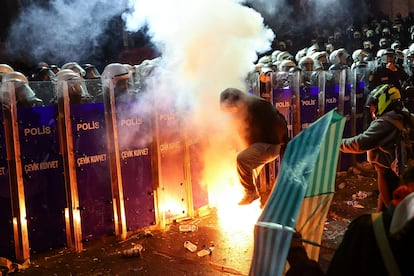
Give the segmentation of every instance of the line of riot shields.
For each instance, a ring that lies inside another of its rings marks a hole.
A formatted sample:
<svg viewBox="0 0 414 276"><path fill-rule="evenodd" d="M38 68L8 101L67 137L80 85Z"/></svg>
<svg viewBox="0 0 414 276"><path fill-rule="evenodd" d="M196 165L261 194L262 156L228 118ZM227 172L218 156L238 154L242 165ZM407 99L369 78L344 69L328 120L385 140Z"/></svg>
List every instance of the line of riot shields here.
<svg viewBox="0 0 414 276"><path fill-rule="evenodd" d="M283 71L277 72L271 71L253 74L248 80L249 92L266 99L274 104L277 108L285 117L288 123L289 136L292 138L328 111L335 109L347 118L347 122L343 135L349 137L361 132L365 128L367 123L364 114L366 97L369 93L368 88L368 82L369 70L352 70L348 68L343 70L331 71L299 71L287 72Z"/></svg>
<svg viewBox="0 0 414 276"><path fill-rule="evenodd" d="M85 242L107 235L114 235L120 239L125 239L128 233L148 227L159 227L174 219L193 216L208 205L207 188L200 186L201 158L202 144L195 131L188 133L180 112L171 108L162 109L152 108L158 104L143 97L133 89L129 89L130 96L127 101L117 101L112 83L107 90L103 88L101 79L82 80L80 84L78 80L47 81L29 82L30 87L45 104L34 106L21 106L17 85L12 82L2 85L2 105L0 135L0 227L0 256L19 261L27 260L34 253L65 247L81 252ZM95 100L91 101L77 99L71 93L79 88L90 91Z"/></svg>
<svg viewBox="0 0 414 276"><path fill-rule="evenodd" d="M247 77L247 84L249 92L265 99L272 103L285 117L288 123L288 127L289 137L292 138L298 134L321 116L333 109L346 117L346 123L344 131L344 137L350 137L362 132L366 128L370 121L367 111L365 107L366 98L369 93L368 86L369 68L363 68L353 69L347 68L340 70L331 70L305 71L297 70L283 71L263 70L259 72L254 72ZM347 168L355 162L365 160L365 155L350 155L340 154L338 168L342 170ZM259 179L262 182L272 183L276 179L269 179L276 177L274 171L278 169L277 163L266 166L264 171Z"/></svg>
<svg viewBox="0 0 414 276"><path fill-rule="evenodd" d="M85 242L107 235L113 235L124 240L129 232L148 227L160 227L178 218L190 217L208 208L208 188L201 185L202 156L206 138L192 128L188 132L184 113L162 101L146 97L131 85L130 96L124 101L118 99L112 84L104 88L101 79L55 81L33 81L28 84L44 105L22 105L18 86L12 82L1 85L2 105L0 135L0 226L0 255L11 259L26 260L33 253L64 247L81 251ZM350 136L362 131L364 127L364 105L367 92L367 81L354 71L346 69L340 71L284 72L266 72L251 74L247 80L250 92L271 101L284 115L288 122L289 134L292 138L326 112L335 108L347 118L344 136ZM342 156L340 166L345 167L353 161ZM271 179L259 180L274 183L277 172L270 170ZM88 91L89 97L81 98L74 91Z"/></svg>

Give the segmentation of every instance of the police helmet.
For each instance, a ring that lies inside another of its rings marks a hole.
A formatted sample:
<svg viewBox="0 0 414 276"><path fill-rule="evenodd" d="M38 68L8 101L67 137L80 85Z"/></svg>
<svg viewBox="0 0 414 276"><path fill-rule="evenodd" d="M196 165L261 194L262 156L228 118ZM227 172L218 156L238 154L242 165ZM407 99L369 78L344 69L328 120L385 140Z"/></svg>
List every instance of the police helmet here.
<svg viewBox="0 0 414 276"><path fill-rule="evenodd" d="M2 83L6 84L10 82L14 83L16 99L18 106L36 106L44 104L41 99L37 98L34 92L29 85L28 79L25 75L18 71L15 71L7 73L3 76Z"/></svg>
<svg viewBox="0 0 414 276"><path fill-rule="evenodd" d="M367 57L369 55L368 52L362 49L358 49L354 51L352 55L352 58L354 62L361 61L363 61L365 57Z"/></svg>
<svg viewBox="0 0 414 276"><path fill-rule="evenodd" d="M7 73L12 72L15 70L10 66L7 64L0 64L0 81L2 80L2 76Z"/></svg>
<svg viewBox="0 0 414 276"><path fill-rule="evenodd" d="M28 80L26 76L20 72L14 71L12 71L7 73L3 76L2 82L4 83L11 82L9 81L14 82L16 87L19 86L26 84L28 84Z"/></svg>
<svg viewBox="0 0 414 276"><path fill-rule="evenodd" d="M278 61L289 60L294 60L294 58L292 54L287 51L283 51L281 52L277 55L277 59Z"/></svg>
<svg viewBox="0 0 414 276"><path fill-rule="evenodd" d="M282 60L279 64L279 70L282 71L289 72L289 71L291 68L296 66L296 63L294 61L290 60Z"/></svg>
<svg viewBox="0 0 414 276"><path fill-rule="evenodd" d="M95 66L93 64L87 63L88 64L83 64L82 67L85 71L84 79L99 79L101 76L99 72Z"/></svg>
<svg viewBox="0 0 414 276"><path fill-rule="evenodd" d="M385 63L390 60L387 59L387 57L390 57L392 60L392 62L395 62L396 55L396 51L394 49L388 48L386 49L384 49L386 50L382 52L381 57L382 62L386 62Z"/></svg>
<svg viewBox="0 0 414 276"><path fill-rule="evenodd" d="M272 57L267 55L266 55L262 57L258 60L257 64L258 63L259 64L268 64L272 62Z"/></svg>
<svg viewBox="0 0 414 276"><path fill-rule="evenodd" d="M61 69L70 69L76 73L83 77L85 76L86 72L77 62L69 62L62 65Z"/></svg>
<svg viewBox="0 0 414 276"><path fill-rule="evenodd" d="M75 103L88 102L92 99L85 85L84 79L79 73L74 71L70 69L61 69L56 75L55 80L58 84L63 81L68 82L68 88L69 96L71 103ZM58 91L61 89L57 87ZM60 93L57 94L60 95Z"/></svg>
<svg viewBox="0 0 414 276"><path fill-rule="evenodd" d="M306 71L312 71L313 69L314 64L314 60L309 56L305 56L301 58L298 65L299 65L300 69Z"/></svg>
<svg viewBox="0 0 414 276"><path fill-rule="evenodd" d="M105 80L112 80L114 85L115 85L118 80L124 79L128 79L129 77L129 71L127 67L123 64L119 63L111 63L106 66L102 74L102 78Z"/></svg>

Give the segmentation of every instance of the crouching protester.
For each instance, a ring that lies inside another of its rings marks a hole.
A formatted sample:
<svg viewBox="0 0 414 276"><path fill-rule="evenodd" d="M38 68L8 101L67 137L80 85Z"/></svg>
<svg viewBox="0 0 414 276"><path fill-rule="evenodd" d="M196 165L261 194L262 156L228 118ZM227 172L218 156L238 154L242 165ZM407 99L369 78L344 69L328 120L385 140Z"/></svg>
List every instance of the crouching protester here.
<svg viewBox="0 0 414 276"><path fill-rule="evenodd" d="M287 123L283 115L269 102L259 97L241 91L235 88L228 88L220 93L220 105L222 110L232 118L232 125L237 128L238 134L244 144L242 149L237 156L237 170L240 182L244 189L244 197L240 200L239 205L247 205L254 201L260 197L258 190L255 184L257 177L264 166L282 155L288 141L288 134ZM267 195L264 199L263 194L260 199L261 203L262 208L267 200Z"/></svg>
<svg viewBox="0 0 414 276"><path fill-rule="evenodd" d="M414 275L414 267L412 263L412 256L409 252L414 248L414 167L410 166L404 172L401 177L401 184L393 193L393 198L388 208L381 212L361 215L350 223L339 246L334 255L325 273L317 262L308 258L299 233L294 233L288 256L288 260L290 267L286 274L287 276L308 275L347 276L351 275L402 276Z"/></svg>

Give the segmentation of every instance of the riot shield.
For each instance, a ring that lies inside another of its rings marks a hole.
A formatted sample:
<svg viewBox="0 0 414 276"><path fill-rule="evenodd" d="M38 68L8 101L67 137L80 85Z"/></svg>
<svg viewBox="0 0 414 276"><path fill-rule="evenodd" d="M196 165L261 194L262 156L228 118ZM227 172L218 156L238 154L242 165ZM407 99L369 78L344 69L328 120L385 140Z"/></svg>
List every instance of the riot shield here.
<svg viewBox="0 0 414 276"><path fill-rule="evenodd" d="M67 238L69 242L69 246L73 247L78 251L82 250L82 241L86 241L114 233L111 183L107 147L107 140L104 111L104 104L85 102L88 94L82 79L59 81L56 86L56 91L58 110L58 120L59 136L61 144L61 153L63 157L66 194L68 199L67 218Z"/></svg>
<svg viewBox="0 0 414 276"><path fill-rule="evenodd" d="M145 111L147 104L141 96L131 92L130 96L127 100L119 101L115 98L113 86L111 84L104 92L106 123L109 131L108 132L111 163L111 168L112 174L117 173L118 177L112 181L113 189L120 194L119 203L117 208L123 208L118 216L122 216L123 211L125 218L125 227L127 231L134 230L156 224L155 219L152 160L153 156L153 118L151 114ZM123 227L122 222L118 222L119 226L118 234L122 235L121 227Z"/></svg>
<svg viewBox="0 0 414 276"><path fill-rule="evenodd" d="M9 179L9 172L8 167L6 147L4 145L6 144L5 137L5 133L3 117L3 112L0 112L0 119L3 123L0 129L0 196L0 229L3 229L0 238L0 252L2 252L2 256L10 259L14 259L16 258L14 242L13 234L12 215L12 206L11 193Z"/></svg>
<svg viewBox="0 0 414 276"><path fill-rule="evenodd" d="M19 132L22 162L28 226L30 247L33 252L41 252L62 247L66 244L65 223L64 211L66 206L65 188L63 178L63 168L62 159L59 153L59 141L57 127L57 107L54 105L34 107L23 107L18 109Z"/></svg>

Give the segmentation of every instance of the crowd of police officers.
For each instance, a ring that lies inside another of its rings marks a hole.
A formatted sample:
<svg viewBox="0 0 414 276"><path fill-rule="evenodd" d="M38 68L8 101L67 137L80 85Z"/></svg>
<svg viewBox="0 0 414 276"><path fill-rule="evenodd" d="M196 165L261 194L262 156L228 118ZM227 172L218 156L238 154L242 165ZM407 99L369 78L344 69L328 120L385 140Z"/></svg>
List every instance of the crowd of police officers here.
<svg viewBox="0 0 414 276"><path fill-rule="evenodd" d="M330 72L347 68L352 69L359 81L363 81L367 84L367 89L371 90L382 83L391 83L397 86L403 93L413 91L414 53L414 15L410 13L405 19L399 13L394 20L384 17L372 20L360 26L348 25L345 30L335 26L329 30L322 28L314 32L309 44L304 47L297 45L289 38L283 39L283 34L278 36L272 51L260 57L252 71L247 78L250 87L257 81L256 74L263 74L274 73L272 87L289 86L289 75L297 71L301 71L303 85L317 85L319 73L325 71L326 82L330 80L331 76ZM66 69L72 70L86 80L101 78L101 72L92 64L79 64L75 62L69 62L61 66L40 62L28 72L21 72L24 76L15 73L4 79L23 82L48 81L62 79L69 80L71 72ZM145 60L137 65L123 64L129 70L130 82L134 83L137 90L143 90L144 80L150 73L159 58L150 60ZM82 101L91 101L100 91L82 91L81 95ZM13 70L12 65L0 64L0 77L8 73L20 70ZM26 92L33 97L33 92ZM38 98L32 100L40 103ZM310 34L303 34L304 37Z"/></svg>
<svg viewBox="0 0 414 276"><path fill-rule="evenodd" d="M289 79L295 72L301 71L301 85L306 86L318 85L318 77L321 71L325 72L325 81L329 82L332 78L335 71L346 69L350 70L355 78L354 82L365 82L365 94L379 85L385 83L392 84L399 88L408 108L411 109L410 95L414 92L414 17L411 12L405 19L399 13L393 21L387 18L374 19L358 27L351 25L344 30L336 27L332 34L328 36L326 28L314 34L310 44L293 53L289 50L295 47L290 39L279 39L276 48L259 59L254 69L255 73L261 75L259 79L265 81L265 75L272 74L272 87L280 87L292 85ZM248 79L250 87L256 80L256 75L252 73Z"/></svg>
<svg viewBox="0 0 414 276"><path fill-rule="evenodd" d="M127 101L127 98L136 96L138 92L143 90L145 85L145 79L152 71L155 67L159 59L145 60L141 64L133 66L129 64L113 63L107 65L101 74L93 64L80 64L76 62L69 62L64 64L60 67L56 65L50 65L45 62L39 62L34 70L26 74L22 72L16 71L9 64L0 64L0 79L3 89L8 89L7 83L12 82L15 88L17 107L31 107L57 103L58 94L58 90L56 86L60 81L65 81L70 83L69 91L68 95L71 103L85 103L98 101L102 101L103 91L103 87L109 87L108 81L112 81L114 85L115 95L119 101Z"/></svg>
<svg viewBox="0 0 414 276"><path fill-rule="evenodd" d="M400 89L405 105L410 111L414 111L414 41L414 16L409 15L405 20L399 16L393 22L389 20L373 20L359 28L353 27L343 31L336 29L332 35L317 36L310 44L292 53L291 41L278 40L277 48L260 58L246 77L246 84L252 93L267 97L269 90L278 91L297 86L305 93L313 93L316 86L318 92L346 88L349 83L355 85L363 82L362 90L365 95L381 83L392 83ZM74 61L66 63L60 66L40 61L30 72L21 72L9 64L0 64L0 81L1 85L0 100L4 108L13 103L7 97L9 91L14 90L17 107L34 107L62 103L62 92L66 91L71 104L101 102L108 100L106 89L113 89L115 99L117 104L127 103L136 98L146 89L147 81L161 61L160 57L143 61L136 65L120 63L109 63L101 72L92 64L85 64ZM61 85L67 85L67 89L62 89ZM345 75L337 74L346 71ZM350 113L346 110L342 110L346 114ZM311 123L313 116L307 123ZM346 76L345 80L340 76ZM288 117L288 123L292 123ZM321 88L326 86L330 89ZM353 79L349 80L350 75Z"/></svg>

